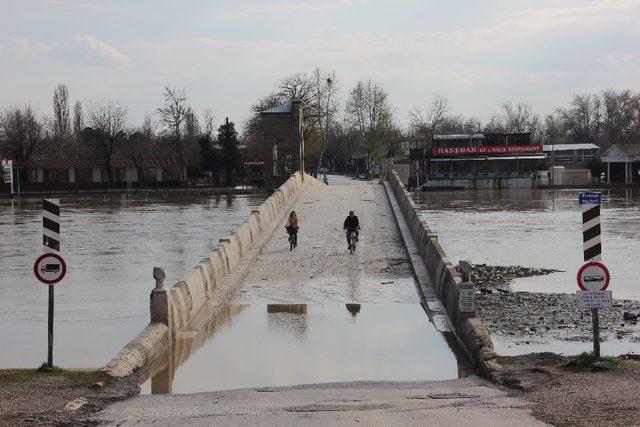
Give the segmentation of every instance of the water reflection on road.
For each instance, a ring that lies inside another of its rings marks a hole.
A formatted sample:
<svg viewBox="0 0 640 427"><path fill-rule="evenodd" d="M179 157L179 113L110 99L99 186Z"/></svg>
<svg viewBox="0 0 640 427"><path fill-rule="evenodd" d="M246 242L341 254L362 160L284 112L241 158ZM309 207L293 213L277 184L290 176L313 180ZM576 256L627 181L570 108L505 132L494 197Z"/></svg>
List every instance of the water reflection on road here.
<svg viewBox="0 0 640 427"><path fill-rule="evenodd" d="M577 268L583 263L581 210L578 204L578 193L585 190L564 190L514 189L510 190L494 190L426 192L417 192L413 194L415 202L422 210L422 217L440 237L449 257L455 262L460 259L468 259L476 263L484 263L496 265L518 265L559 269L565 271L551 275L520 279L514 283L513 290L574 293L577 288L576 277ZM640 188L603 190L603 202L601 210L603 258L612 274L611 289L615 298L640 300L640 288L636 284L640 271L637 255L640 251Z"/></svg>
<svg viewBox="0 0 640 427"><path fill-rule="evenodd" d="M61 196L61 252L68 265L67 277L55 287L56 298L54 361L61 366L84 367L103 366L112 356L149 322L149 292L154 284L151 274L153 266L160 265L167 267L169 285L181 278L227 234L248 218L251 211L265 199L263 194L241 195L187 195L150 193L130 196L115 194ZM30 367L41 363L46 356L47 288L34 279L32 264L42 250L42 203L40 198L24 198L20 200L0 199L0 318L0 342L7 351L0 352L0 367Z"/></svg>
<svg viewBox="0 0 640 427"><path fill-rule="evenodd" d="M177 340L172 351L166 353L147 374L151 377L142 386L142 393L189 393L237 388L290 385L338 381L373 380L426 380L451 379L466 375L469 369L462 358L456 360L450 348L443 344L443 338L428 321L425 313L419 304L356 304L334 305L280 304L255 304L251 305L232 305L194 335L184 334Z"/></svg>

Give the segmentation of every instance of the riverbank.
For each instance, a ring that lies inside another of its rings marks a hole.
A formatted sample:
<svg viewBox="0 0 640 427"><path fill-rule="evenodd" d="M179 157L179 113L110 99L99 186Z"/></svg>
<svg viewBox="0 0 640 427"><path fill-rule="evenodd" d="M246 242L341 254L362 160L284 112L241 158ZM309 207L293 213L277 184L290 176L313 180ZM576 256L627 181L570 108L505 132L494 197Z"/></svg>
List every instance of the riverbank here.
<svg viewBox="0 0 640 427"><path fill-rule="evenodd" d="M34 369L8 369L0 371L0 426L31 425L86 425L86 417L105 408L112 403L130 398L138 394L140 389L137 383L137 377L113 378L100 371L79 371L56 369L52 372L44 372Z"/></svg>
<svg viewBox="0 0 640 427"><path fill-rule="evenodd" d="M576 342L587 342L592 340L592 330L589 310L577 309L575 294L551 293L511 292L510 283L516 278L550 274L557 270L530 268L515 266L490 266L482 264L475 266L473 280L477 290L476 303L477 314L489 330L492 336L501 337L516 345L543 344L554 340ZM605 341L610 340L627 341L640 344L640 326L638 322L640 315L640 301L626 300L615 300L612 308L600 310L600 322L601 340Z"/></svg>
<svg viewBox="0 0 640 427"><path fill-rule="evenodd" d="M187 194L214 195L218 194L223 195L231 194L238 195L258 193L263 192L262 188L247 186L239 187L199 187L177 188L173 187L143 188L132 188L134 189L120 188L89 189L38 191L22 191L20 194L0 193L0 199L17 199L21 197L37 197L61 195L80 195L103 194L120 194L135 195L158 194Z"/></svg>
<svg viewBox="0 0 640 427"><path fill-rule="evenodd" d="M510 390L512 395L530 403L533 415L538 419L554 425L565 426L610 426L637 425L640 411L640 359L636 356L624 356L620 358L596 363L580 368L567 366L571 359L554 353L533 353L527 355L497 358L502 368L495 376L497 383Z"/></svg>

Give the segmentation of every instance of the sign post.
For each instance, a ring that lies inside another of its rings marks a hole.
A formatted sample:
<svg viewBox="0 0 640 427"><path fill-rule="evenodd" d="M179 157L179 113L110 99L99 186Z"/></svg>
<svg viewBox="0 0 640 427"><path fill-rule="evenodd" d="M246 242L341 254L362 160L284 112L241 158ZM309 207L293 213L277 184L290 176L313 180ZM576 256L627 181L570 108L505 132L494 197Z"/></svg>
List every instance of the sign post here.
<svg viewBox="0 0 640 427"><path fill-rule="evenodd" d="M583 235L583 251L585 264L579 269L577 276L578 285L581 290L577 291L578 306L582 308L590 308L592 315L593 341L593 355L595 359L600 359L599 326L599 317L598 308L611 307L612 299L611 291L606 291L610 281L610 273L604 264L600 263L602 250L601 241L600 212L601 192L586 192L579 194L579 203L582 209Z"/></svg>
<svg viewBox="0 0 640 427"><path fill-rule="evenodd" d="M11 195L15 194L14 193L13 174L13 161L11 160L4 159L3 158L1 168L2 166L3 182L6 184L10 184L11 186Z"/></svg>
<svg viewBox="0 0 640 427"><path fill-rule="evenodd" d="M45 253L36 259L34 266L34 274L39 281L48 285L48 347L47 366L51 368L53 365L53 331L54 309L54 284L62 280L66 273L66 264L62 258L58 253L60 250L60 220L59 199L43 199L43 245Z"/></svg>

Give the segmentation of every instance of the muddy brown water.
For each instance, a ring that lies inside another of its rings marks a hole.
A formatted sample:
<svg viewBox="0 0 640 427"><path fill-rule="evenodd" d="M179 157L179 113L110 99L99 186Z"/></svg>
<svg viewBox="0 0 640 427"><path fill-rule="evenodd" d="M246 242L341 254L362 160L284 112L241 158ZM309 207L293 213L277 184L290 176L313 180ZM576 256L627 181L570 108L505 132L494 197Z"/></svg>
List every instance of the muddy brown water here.
<svg viewBox="0 0 640 427"><path fill-rule="evenodd" d="M155 368L153 373L142 386L142 394L189 393L239 388L281 386L342 381L379 380L428 380L451 379L466 375L471 371L464 358L455 356L443 337L430 323L420 304L389 303L385 304L268 304L232 305L220 316L201 329L195 337L185 337L178 339L173 348Z"/></svg>
<svg viewBox="0 0 640 427"><path fill-rule="evenodd" d="M518 279L512 284L512 289L517 291L573 293L577 290L576 273L583 263L581 210L578 201L578 193L587 189L544 190L540 189L514 189L502 191L494 190L424 192L413 192L414 199L421 211L421 216L439 236L450 259L455 263L464 258L473 262L507 266L516 265L557 269L564 272L549 275ZM640 268L640 188L603 190L601 211L602 243L602 261L607 265L612 277L609 288L613 293L614 298L640 300L640 288L638 281Z"/></svg>
<svg viewBox="0 0 640 427"><path fill-rule="evenodd" d="M581 208L578 203L578 193L587 189L542 190L538 189L493 190L426 192L413 192L414 199L421 211L421 216L437 234L452 262L464 259L477 263L506 266L515 265L556 269L564 271L548 275L517 279L511 286L511 290L550 293L575 293L578 288L576 279L577 271L583 263ZM607 265L612 277L609 288L616 299L640 300L640 287L637 280L640 275L640 188L604 190L601 209L602 243L602 261ZM531 352L550 351L567 354L575 354L593 349L589 342L518 336L511 339L496 333L492 338L498 354L507 355L525 354ZM604 354L640 353L640 343L633 340L616 338L615 333L602 333L607 339L600 345ZM587 314L583 319L590 324L590 318ZM579 310L574 306L568 308Z"/></svg>
<svg viewBox="0 0 640 427"><path fill-rule="evenodd" d="M112 194L61 196L61 252L68 266L67 276L55 288L54 364L69 367L101 367L149 322L149 292L153 288L152 267L166 266L169 285L182 278L226 235L247 219L251 210L259 206L266 197L262 194L238 195L185 195L152 193L148 195L136 194L131 196ZM46 360L47 342L47 287L34 279L32 267L37 256L42 253L42 203L40 198L24 198L20 200L0 199L0 338L3 348L0 352L0 367L33 367Z"/></svg>

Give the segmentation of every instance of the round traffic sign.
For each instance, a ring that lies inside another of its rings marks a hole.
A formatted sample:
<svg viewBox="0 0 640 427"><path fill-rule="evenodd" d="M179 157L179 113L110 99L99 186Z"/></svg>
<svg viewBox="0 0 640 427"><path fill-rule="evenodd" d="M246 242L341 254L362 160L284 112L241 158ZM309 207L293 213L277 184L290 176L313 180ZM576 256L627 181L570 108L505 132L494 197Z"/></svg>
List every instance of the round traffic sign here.
<svg viewBox="0 0 640 427"><path fill-rule="evenodd" d="M610 281L610 274L606 266L599 262L588 262L581 267L578 272L577 277L578 286L583 290L590 291L603 291L607 289Z"/></svg>
<svg viewBox="0 0 640 427"><path fill-rule="evenodd" d="M34 264L34 273L37 279L46 284L52 285L62 280L66 273L66 264L60 255L53 253L46 253L37 258Z"/></svg>

